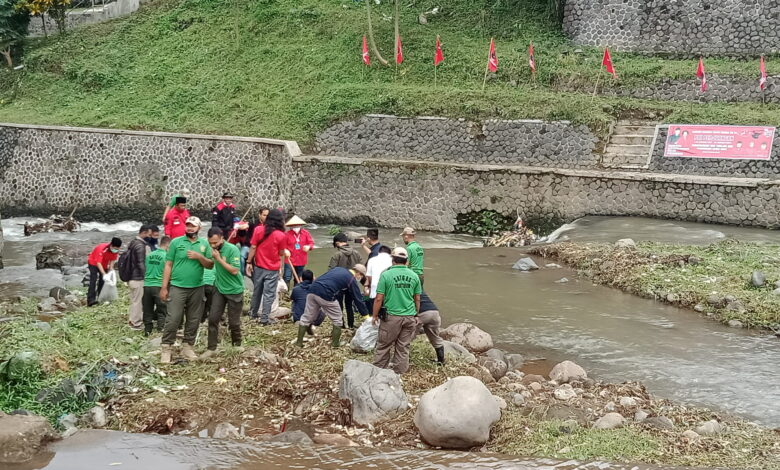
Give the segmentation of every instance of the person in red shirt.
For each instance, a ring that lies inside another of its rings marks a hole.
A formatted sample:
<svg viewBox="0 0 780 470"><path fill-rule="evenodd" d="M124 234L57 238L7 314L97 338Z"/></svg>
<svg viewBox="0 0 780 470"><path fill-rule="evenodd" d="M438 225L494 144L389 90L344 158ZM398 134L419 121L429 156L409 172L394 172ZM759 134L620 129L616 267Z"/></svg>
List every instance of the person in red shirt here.
<svg viewBox="0 0 780 470"><path fill-rule="evenodd" d="M119 249L122 244L121 238L113 237L110 243L103 243L96 246L90 254L88 258L89 280L87 303L88 306L93 306L97 304L97 298L104 285L103 276L112 269L114 264L118 257Z"/></svg>
<svg viewBox="0 0 780 470"><path fill-rule="evenodd" d="M181 196L175 198L175 207L165 214L164 223L165 234L173 239L185 235L186 231L186 221L190 215L186 207L186 198Z"/></svg>
<svg viewBox="0 0 780 470"><path fill-rule="evenodd" d="M314 242L311 234L302 226L307 223L298 216L294 216L285 224L289 230L286 233L287 249L291 254L289 262L285 262L283 279L285 283L289 283L293 275L292 270L294 267L297 277L293 285L297 285L300 278L304 270L308 260L308 252L314 249ZM293 268L289 265L292 264Z"/></svg>
<svg viewBox="0 0 780 470"><path fill-rule="evenodd" d="M269 317L276 294L277 285L280 278L282 259L291 254L286 249L286 238L284 230L284 220L282 212L277 209L269 211L262 231L255 231L250 244L250 249L248 254L246 272L252 278L254 287L250 308L250 318L258 320L261 325L271 325ZM258 312L260 308L262 298L262 312L258 318Z"/></svg>

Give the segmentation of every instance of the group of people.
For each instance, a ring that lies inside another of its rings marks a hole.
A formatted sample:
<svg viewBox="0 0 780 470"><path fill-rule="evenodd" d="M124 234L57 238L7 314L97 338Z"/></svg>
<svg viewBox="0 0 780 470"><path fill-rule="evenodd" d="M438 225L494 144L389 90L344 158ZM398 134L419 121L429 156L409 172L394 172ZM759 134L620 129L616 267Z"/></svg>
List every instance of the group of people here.
<svg viewBox="0 0 780 470"><path fill-rule="evenodd" d="M437 308L423 290L424 251L415 239L416 231L408 226L401 234L406 246L391 248L380 243L378 229L369 229L364 239L355 239L362 250L353 249L346 234L338 232L333 239L334 253L324 274L317 276L307 268L309 253L316 248L312 236L304 227L307 223L296 215L288 219L282 209L261 208L254 225L236 217L232 194L226 193L212 211L212 225L205 238L200 236L202 222L186 209L188 191L183 191L171 199L163 215L164 235L156 225L144 225L120 256L122 241L118 237L96 246L88 258L90 276L88 305L96 305L103 276L117 265L122 279L128 283L130 301L128 326L149 335L156 329L162 333L161 363L171 363L177 331L183 327L181 354L187 361L208 358L216 353L221 321L227 310L227 322L232 344L239 348L242 342L241 319L244 301L244 275L251 279L253 290L248 314L262 326L275 323L271 316L279 282L293 282L291 318L299 325L296 344L303 347L304 337L327 318L332 322L331 345L338 348L343 327L355 328L355 310L379 328L374 360L377 367L391 368L400 374L408 370L410 345L417 333L424 331L436 351L436 362L444 363L443 344L438 332L442 320ZM208 323L207 350L198 357L193 348L201 322Z"/></svg>

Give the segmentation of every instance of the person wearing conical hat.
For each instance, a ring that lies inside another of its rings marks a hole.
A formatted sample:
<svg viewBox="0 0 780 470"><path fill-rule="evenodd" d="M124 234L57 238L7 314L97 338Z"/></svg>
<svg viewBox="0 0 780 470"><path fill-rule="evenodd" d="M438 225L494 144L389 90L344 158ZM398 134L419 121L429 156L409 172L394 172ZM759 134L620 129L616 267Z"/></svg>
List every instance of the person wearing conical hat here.
<svg viewBox="0 0 780 470"><path fill-rule="evenodd" d="M307 224L304 220L297 216L293 216L286 224L287 229L286 236L287 243L286 248L290 251L291 255L285 262L283 278L284 282L289 284L290 280L294 280L294 285L298 284L298 280L302 274L308 261L308 253L314 249L314 242L310 233L302 227ZM297 280L293 274L293 267L297 275Z"/></svg>

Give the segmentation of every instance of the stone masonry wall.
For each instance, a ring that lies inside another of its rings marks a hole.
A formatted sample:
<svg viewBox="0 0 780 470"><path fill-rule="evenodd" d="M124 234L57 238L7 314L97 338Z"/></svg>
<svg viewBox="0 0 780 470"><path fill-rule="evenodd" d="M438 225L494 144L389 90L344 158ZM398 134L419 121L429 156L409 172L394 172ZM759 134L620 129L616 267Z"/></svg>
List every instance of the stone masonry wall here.
<svg viewBox="0 0 780 470"><path fill-rule="evenodd" d="M296 176L292 196L295 211L307 220L362 220L388 227L413 226L420 229L443 231L452 231L458 214L489 209L513 216L518 208L526 218L554 217L568 221L586 215L623 215L678 219L691 221L762 226L777 228L780 224L780 185L770 184L713 185L699 183L694 179L681 178L677 181L650 178L642 175L614 174L606 177L604 172L577 170L493 170L444 165L396 162L391 164L367 160L360 164L319 160L315 157L294 158ZM368 205L363 197L344 197L344 188L359 192L363 188L370 188L372 196Z"/></svg>
<svg viewBox="0 0 780 470"><path fill-rule="evenodd" d="M24 214L69 213L73 207L79 207L77 217L98 216L103 220L113 220L131 214L159 219L162 208L172 195L183 188L191 189L190 209L201 215L216 204L225 190L233 191L243 207L273 204L286 204L291 182L289 175L291 157L300 153L294 142L263 139L54 127L0 124L0 212L5 216Z"/></svg>
<svg viewBox="0 0 780 470"><path fill-rule="evenodd" d="M620 50L656 53L666 53L682 56L708 55L753 56L777 52L780 48L780 3L776 0L565 0L563 27L566 34L577 44L596 46L610 46Z"/></svg>
<svg viewBox="0 0 780 470"><path fill-rule="evenodd" d="M740 160L699 158L663 157L665 144L668 134L668 125L659 126L654 149L648 171L678 174L735 177L765 178L776 179L780 177L780 136L776 133L772 148L771 159L767 161L763 160Z"/></svg>
<svg viewBox="0 0 780 470"><path fill-rule="evenodd" d="M573 125L567 122L549 122L522 120L487 120L481 123L458 119L436 118L407 118L379 115L368 115L355 120L338 123L317 135L315 149L318 153L330 155L351 155L389 159L458 162L479 164L549 166L564 168L592 167L598 164L598 156L593 153L598 141L586 125Z"/></svg>

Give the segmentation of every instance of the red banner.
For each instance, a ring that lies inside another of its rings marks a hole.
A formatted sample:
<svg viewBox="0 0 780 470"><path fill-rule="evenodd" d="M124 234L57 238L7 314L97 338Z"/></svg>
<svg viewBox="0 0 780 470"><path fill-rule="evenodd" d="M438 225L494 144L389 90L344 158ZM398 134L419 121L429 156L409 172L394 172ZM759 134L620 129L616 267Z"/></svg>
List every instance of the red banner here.
<svg viewBox="0 0 780 470"><path fill-rule="evenodd" d="M668 133L663 157L717 158L726 159L770 160L775 131L775 127L749 126L686 125L671 124L668 128Z"/></svg>

